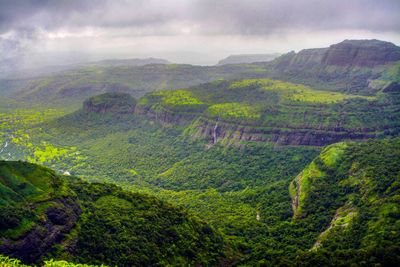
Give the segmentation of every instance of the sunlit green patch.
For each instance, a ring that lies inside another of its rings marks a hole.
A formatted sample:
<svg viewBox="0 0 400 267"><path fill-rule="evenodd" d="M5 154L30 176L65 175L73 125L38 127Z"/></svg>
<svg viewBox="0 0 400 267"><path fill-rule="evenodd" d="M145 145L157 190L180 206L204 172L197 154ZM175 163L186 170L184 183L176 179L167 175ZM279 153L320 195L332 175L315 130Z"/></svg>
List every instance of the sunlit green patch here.
<svg viewBox="0 0 400 267"><path fill-rule="evenodd" d="M212 116L230 119L228 118L245 119L252 119L256 120L260 118L260 114L258 110L254 107L245 104L237 103L225 103L221 104L216 104L211 106L207 109L207 113L211 115Z"/></svg>
<svg viewBox="0 0 400 267"><path fill-rule="evenodd" d="M34 156L29 159L29 161L36 163L40 163L41 164L50 162L54 160L62 160L63 157L76 150L77 149L73 147L63 148L59 148L45 142L43 142L40 147L38 147L34 150L33 155Z"/></svg>
<svg viewBox="0 0 400 267"><path fill-rule="evenodd" d="M264 90L276 91L281 93L282 97L287 100L304 102L325 103L334 103L354 98L362 98L370 100L374 99L374 97L370 97L351 95L344 94L335 92L331 92L316 90L304 85L291 83L277 80L267 79L245 79L240 81L236 81L231 84L229 88L231 89L251 87L255 87Z"/></svg>
<svg viewBox="0 0 400 267"><path fill-rule="evenodd" d="M152 94L152 96L160 96L162 99L162 103L165 105L173 106L184 105L197 105L204 104L203 102L193 96L191 92L184 90L176 90L172 91L159 91ZM147 102L149 100L144 100L139 103L143 104Z"/></svg>
<svg viewBox="0 0 400 267"><path fill-rule="evenodd" d="M348 146L347 145L346 143L336 143L338 144L331 145L324 149L320 156L320 157L324 163L326 165L330 167L334 167L336 163L344 153L344 149Z"/></svg>

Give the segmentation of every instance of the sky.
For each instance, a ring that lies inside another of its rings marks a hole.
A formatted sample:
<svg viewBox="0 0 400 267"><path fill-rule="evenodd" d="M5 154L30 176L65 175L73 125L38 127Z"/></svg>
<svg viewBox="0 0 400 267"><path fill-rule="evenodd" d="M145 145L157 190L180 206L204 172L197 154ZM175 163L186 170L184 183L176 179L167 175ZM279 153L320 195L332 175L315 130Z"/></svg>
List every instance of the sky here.
<svg viewBox="0 0 400 267"><path fill-rule="evenodd" d="M346 39L380 39L400 45L400 0L0 0L0 64L7 64L13 62L28 67L47 65L58 65L114 58L136 58L157 57L167 59L171 62L210 65L231 54L285 53L293 50L297 51L304 48L325 47Z"/></svg>

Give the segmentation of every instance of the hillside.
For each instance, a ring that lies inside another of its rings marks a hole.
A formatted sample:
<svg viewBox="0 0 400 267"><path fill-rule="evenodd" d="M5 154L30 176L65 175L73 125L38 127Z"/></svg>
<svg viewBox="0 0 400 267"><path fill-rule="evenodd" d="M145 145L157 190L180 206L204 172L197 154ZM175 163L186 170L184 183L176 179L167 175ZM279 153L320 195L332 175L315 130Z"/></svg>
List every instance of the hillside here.
<svg viewBox="0 0 400 267"><path fill-rule="evenodd" d="M325 266L347 266L352 263L357 265L362 260L368 265L380 263L384 266L392 266L399 262L398 254L400 246L397 221L399 216L398 185L400 140L397 138L378 141L339 143L327 147L307 166L297 176L290 185L281 191L280 187L270 188L275 193L267 195L270 204L261 210L262 221L253 225L260 238L252 245L252 253L244 257L238 265L249 266L262 264L283 265L292 262L289 266L301 264L307 266L318 264ZM151 221L152 229L161 219L161 230L171 223L170 219L174 218L173 228L178 237L167 231L155 232L155 237L171 238L188 249L188 235L192 236L198 227L204 231L206 225L193 219L182 219L182 214L175 218L176 209L166 204L161 203L150 197L125 192L112 185L90 184L71 178L67 184L61 182L66 178L57 176L50 170L30 164L14 162L2 163L1 173L2 183L15 192L22 187L20 182L14 182L12 187L9 173L13 173L13 177L27 177L23 181L41 189L41 193L23 193L24 200L13 199L8 193L0 195L13 209L2 208L9 216L3 217L2 225L8 225L13 231L2 232L2 238L13 234L13 240L22 234L17 225L26 218L34 222L30 229L25 229L29 234L46 221L46 229L53 229L48 225L55 224L58 228L66 221L70 222L71 215L81 214L75 226L71 233L60 231L66 236L58 247L52 249L49 256L74 262L99 263L126 265L126 260L154 266L157 260L164 257L155 253L154 247L149 255L144 248L151 247L152 238L149 234L148 223L141 226L139 218L143 218L145 222ZM123 252L126 232L135 231L134 247L130 246L130 251L136 247L145 254L139 258L121 258L121 254L116 258L107 252L110 246ZM212 245L215 251L212 257L223 257L219 248L224 246L221 239L208 232L213 243L197 243L195 252L199 253L199 246L207 246L208 253ZM63 186L62 194L53 195L51 187L46 188L31 177L36 177L43 172L44 181L52 180L55 186ZM292 202L293 213L289 212L287 219L275 217L289 206ZM27 200L32 204L30 213L15 208L20 202L25 208ZM24 254L12 253L4 250L4 238L1 252L24 259ZM201 259L206 263L211 254L201 254ZM141 233L145 228L147 240L140 239ZM181 224L190 224L190 228L180 228ZM123 231L114 226L124 224ZM71 211L75 204L76 213ZM111 233L110 239L103 238ZM129 218L136 218L131 224ZM285 197L290 194L292 200ZM118 215L112 212L118 209ZM127 216L121 218L121 212ZM282 193L284 197L277 197ZM178 253L181 246L174 253Z"/></svg>
<svg viewBox="0 0 400 267"><path fill-rule="evenodd" d="M171 264L176 265L199 264L203 265L216 264L223 255L224 245L222 238L208 225L169 204L148 196L126 192L114 185L96 183L90 184L75 178L57 175L54 171L37 165L20 162L10 162L0 161L0 207L2 215L0 219L0 253L16 257L27 263L40 262L47 258L66 259L73 262L127 266L151 266Z"/></svg>
<svg viewBox="0 0 400 267"><path fill-rule="evenodd" d="M355 263L364 257L365 264L372 265L374 261L380 262L384 266L397 265L400 261L399 255L400 243L399 233L400 227L398 221L400 214L399 196L400 150L400 138L388 140L363 142L359 143L339 143L326 147L317 158L312 161L293 181L290 186L294 214L293 221L304 224L320 233L308 255L303 260L309 260L319 253L325 256L320 258L322 265L349 266L346 257L354 257L351 261Z"/></svg>
<svg viewBox="0 0 400 267"><path fill-rule="evenodd" d="M269 79L246 79L229 82L223 80L185 89L170 91L160 91L149 94L140 99L136 108L136 112L166 124L185 125L189 136L196 138L200 137L208 140L212 144L219 142L236 144L249 141L264 142L271 142L287 145L306 145L321 146L343 140L354 139L358 140L381 136L398 135L400 118L399 109L400 100L398 91L388 92L383 90L372 96L357 95L323 91L307 86Z"/></svg>

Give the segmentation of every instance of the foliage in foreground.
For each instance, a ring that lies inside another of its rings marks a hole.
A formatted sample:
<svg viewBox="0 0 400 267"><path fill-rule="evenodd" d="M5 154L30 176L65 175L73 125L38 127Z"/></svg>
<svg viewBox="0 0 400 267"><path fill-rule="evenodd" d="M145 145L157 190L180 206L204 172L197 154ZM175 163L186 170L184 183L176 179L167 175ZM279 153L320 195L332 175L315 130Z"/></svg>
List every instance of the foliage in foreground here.
<svg viewBox="0 0 400 267"><path fill-rule="evenodd" d="M44 263L38 266L47 267L106 267L106 265L96 265L80 264L76 264L65 261L57 261L52 259L50 260L44 261ZM0 254L0 266L3 267L29 267L32 265L27 265L23 264L20 260L6 256Z"/></svg>

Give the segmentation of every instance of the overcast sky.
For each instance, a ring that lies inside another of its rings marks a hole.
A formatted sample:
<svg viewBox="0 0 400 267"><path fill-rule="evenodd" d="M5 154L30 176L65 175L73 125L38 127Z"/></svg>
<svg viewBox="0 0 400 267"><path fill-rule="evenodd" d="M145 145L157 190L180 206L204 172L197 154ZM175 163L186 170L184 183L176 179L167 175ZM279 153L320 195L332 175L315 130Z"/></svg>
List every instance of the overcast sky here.
<svg viewBox="0 0 400 267"><path fill-rule="evenodd" d="M231 54L285 52L313 47L323 47L348 39L381 39L400 45L400 0L0 0L0 60L9 59L19 59L33 65L50 64L62 64L77 61L95 60L109 58L128 58L161 57L177 63L215 64L218 60Z"/></svg>

